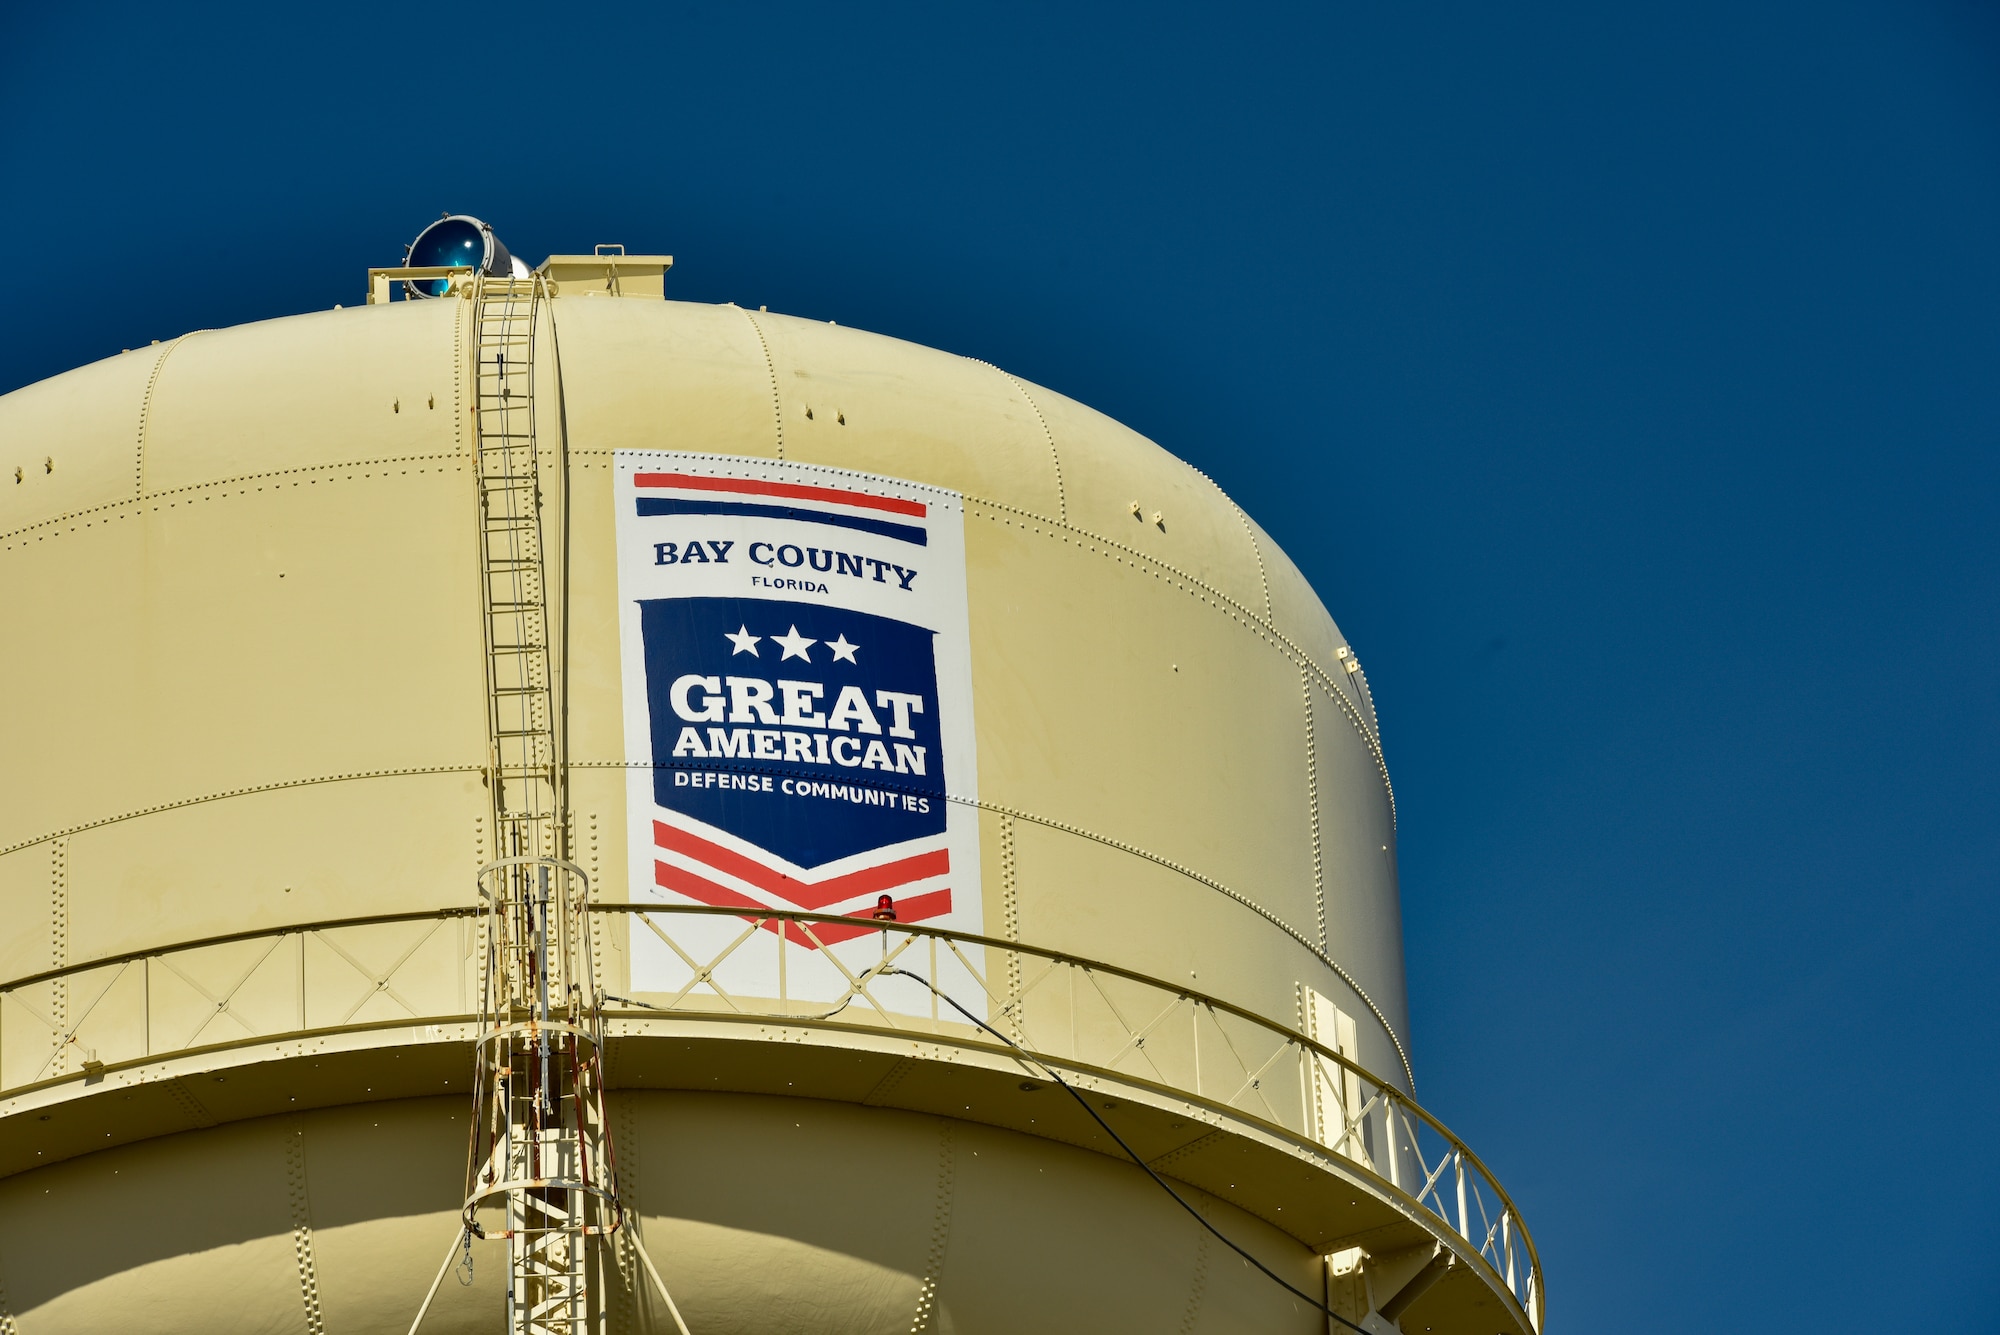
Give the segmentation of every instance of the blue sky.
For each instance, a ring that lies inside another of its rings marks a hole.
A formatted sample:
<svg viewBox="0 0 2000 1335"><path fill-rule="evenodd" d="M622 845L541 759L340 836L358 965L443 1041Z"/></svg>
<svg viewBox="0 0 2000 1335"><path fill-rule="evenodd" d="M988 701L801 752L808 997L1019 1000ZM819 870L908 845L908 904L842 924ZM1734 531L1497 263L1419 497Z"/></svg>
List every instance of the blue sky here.
<svg viewBox="0 0 2000 1335"><path fill-rule="evenodd" d="M463 6L52 7L0 16L0 252L10 259L0 390L174 333L360 300L363 276L444 207L481 213L527 258L611 240L676 254L672 294L830 318L984 358L1116 415L1218 478L1299 560L1371 669L1398 791L1415 1048L1424 1101L1483 1153L1519 1200L1547 1262L1553 1330L1993 1329L2000 1300L1994 1059L1999 657L2000 18L1973 3L1682 3L1626 5L665 7L639 12ZM504 111L471 74L513 58L521 103Z"/></svg>

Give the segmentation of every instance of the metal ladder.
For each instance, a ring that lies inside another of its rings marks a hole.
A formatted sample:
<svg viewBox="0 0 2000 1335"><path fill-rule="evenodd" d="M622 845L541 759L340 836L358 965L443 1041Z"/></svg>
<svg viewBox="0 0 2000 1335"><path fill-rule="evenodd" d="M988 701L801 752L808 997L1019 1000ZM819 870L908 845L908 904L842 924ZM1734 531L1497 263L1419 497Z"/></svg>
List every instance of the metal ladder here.
<svg viewBox="0 0 2000 1335"><path fill-rule="evenodd" d="M542 491L535 421L535 350L539 304L535 281L487 278L475 281L472 298L477 490L488 696L489 777L497 857L561 856L566 839L561 824L565 804L560 769L542 518Z"/></svg>
<svg viewBox="0 0 2000 1335"><path fill-rule="evenodd" d="M470 280L476 475L488 710L488 780L495 857L481 870L483 986L474 1086L475 1120L463 1217L469 1236L495 1236L477 1218L481 1207L501 1209L509 1248L507 1327L511 1335L602 1335L606 1319L606 1249L590 1245L622 1224L603 1098L601 1004L585 925L588 879L571 859L561 643L553 644L541 460L536 435L537 334L546 313L541 279L477 276Z"/></svg>

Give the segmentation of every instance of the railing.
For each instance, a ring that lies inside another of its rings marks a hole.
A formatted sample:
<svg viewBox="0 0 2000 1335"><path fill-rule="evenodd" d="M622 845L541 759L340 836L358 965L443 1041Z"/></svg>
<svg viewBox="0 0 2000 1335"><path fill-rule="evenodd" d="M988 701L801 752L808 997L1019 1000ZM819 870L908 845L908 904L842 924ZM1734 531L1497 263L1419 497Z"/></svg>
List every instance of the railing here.
<svg viewBox="0 0 2000 1335"><path fill-rule="evenodd" d="M1243 1007L1118 967L1024 944L913 924L786 912L746 918L732 909L600 903L591 907L603 926L631 918L634 955L650 949L648 991L624 1012L777 1019L929 1037L1006 1050L900 970L920 974L1038 1060L1065 1070L1138 1082L1235 1114L1322 1149L1428 1215L1486 1262L1540 1329L1543 1303L1540 1261L1511 1201L1476 1155L1408 1096L1332 1049ZM480 950L472 908L323 922L209 939L90 962L0 985L0 1094L162 1057L301 1034L416 1021L469 1019L476 1010ZM745 978L776 984L746 993Z"/></svg>
<svg viewBox="0 0 2000 1335"><path fill-rule="evenodd" d="M335 1030L420 1017L469 1017L476 1012L478 982L472 925L477 909L467 908L328 921L228 935L106 958L24 978L0 987L0 1095L68 1076L97 1074L106 1067L298 1033Z"/></svg>

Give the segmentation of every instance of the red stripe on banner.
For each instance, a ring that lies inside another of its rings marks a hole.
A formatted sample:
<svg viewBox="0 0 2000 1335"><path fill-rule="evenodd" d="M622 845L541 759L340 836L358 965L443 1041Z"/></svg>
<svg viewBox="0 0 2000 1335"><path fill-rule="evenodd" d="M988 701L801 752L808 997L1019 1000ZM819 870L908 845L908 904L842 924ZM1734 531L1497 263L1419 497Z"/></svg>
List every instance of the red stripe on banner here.
<svg viewBox="0 0 2000 1335"><path fill-rule="evenodd" d="M656 883L662 887L685 895L707 905L718 907L764 909L769 907L735 890L722 886L672 864L655 861Z"/></svg>
<svg viewBox="0 0 2000 1335"><path fill-rule="evenodd" d="M808 924L788 921L768 920L759 925L765 930L784 935L786 940L809 949L816 948L804 931L810 926L812 936L822 945L829 946L866 935L879 929L879 924L871 918L875 907L871 906L845 915L857 922L816 922ZM951 896L948 888L896 901L897 921L908 923L943 916L951 911Z"/></svg>
<svg viewBox="0 0 2000 1335"><path fill-rule="evenodd" d="M692 857L810 912L858 895L881 893L918 880L949 873L949 850L940 849L817 882L802 882L685 830L655 820L655 837L657 846Z"/></svg>
<svg viewBox="0 0 2000 1335"><path fill-rule="evenodd" d="M840 489L751 479L713 478L676 473L637 473L634 478L637 486L725 492L828 502L878 510L922 518L927 515L927 505L919 502Z"/></svg>
<svg viewBox="0 0 2000 1335"><path fill-rule="evenodd" d="M805 930L808 924L768 919L757 924L763 929L781 935L790 942L813 950L860 937L878 929L872 904L844 916L853 922L820 922L809 924L812 935L809 939ZM714 907L768 911L770 907L672 864L655 861L656 882L662 887ZM951 912L951 893L947 887L896 902L897 922L920 922ZM756 914L745 914L745 921L754 921Z"/></svg>

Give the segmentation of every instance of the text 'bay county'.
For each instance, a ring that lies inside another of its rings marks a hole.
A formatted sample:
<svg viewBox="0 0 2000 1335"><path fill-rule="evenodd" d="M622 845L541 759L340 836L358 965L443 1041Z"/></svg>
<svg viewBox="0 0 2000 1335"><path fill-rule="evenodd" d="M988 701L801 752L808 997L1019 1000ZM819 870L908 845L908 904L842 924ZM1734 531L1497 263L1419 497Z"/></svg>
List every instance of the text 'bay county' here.
<svg viewBox="0 0 2000 1335"><path fill-rule="evenodd" d="M747 553L749 560L764 567L803 568L825 574L888 583L887 572L894 572L895 581L903 591L910 591L919 571L884 560L828 549L759 541L748 544ZM656 565L730 564L730 552L737 544L733 541L696 540L653 543Z"/></svg>

